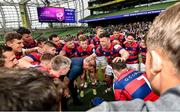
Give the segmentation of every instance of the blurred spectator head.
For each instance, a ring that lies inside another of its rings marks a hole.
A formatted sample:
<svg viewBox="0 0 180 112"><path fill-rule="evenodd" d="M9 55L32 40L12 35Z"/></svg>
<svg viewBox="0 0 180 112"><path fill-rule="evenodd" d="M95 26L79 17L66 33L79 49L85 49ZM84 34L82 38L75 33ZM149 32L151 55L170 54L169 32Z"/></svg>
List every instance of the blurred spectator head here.
<svg viewBox="0 0 180 112"><path fill-rule="evenodd" d="M13 52L11 47L5 46L1 46L0 55L1 59L0 60L1 60L1 64L0 67L12 68L16 66L18 64L18 60L17 60L14 52Z"/></svg>
<svg viewBox="0 0 180 112"><path fill-rule="evenodd" d="M59 80L53 81L55 80L46 74L34 69L9 69L1 68L0 71L0 89L1 93L0 98L1 99L0 106L0 110L7 111L52 111L61 110L61 98L64 88L64 84Z"/></svg>
<svg viewBox="0 0 180 112"><path fill-rule="evenodd" d="M146 42L148 51L147 53L146 66L146 70L148 78L152 84L152 88L158 93L162 93L168 89L177 85L179 85L180 79L180 28L180 3L178 3L168 8L158 16L157 16L152 25L147 35Z"/></svg>

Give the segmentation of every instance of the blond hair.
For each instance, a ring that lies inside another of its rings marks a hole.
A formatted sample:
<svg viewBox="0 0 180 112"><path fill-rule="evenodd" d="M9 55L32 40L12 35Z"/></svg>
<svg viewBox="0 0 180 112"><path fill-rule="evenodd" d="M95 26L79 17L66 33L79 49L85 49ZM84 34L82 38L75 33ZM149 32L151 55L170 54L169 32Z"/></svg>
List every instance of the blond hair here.
<svg viewBox="0 0 180 112"><path fill-rule="evenodd" d="M71 60L68 58L64 56L63 56L58 55L54 57L51 61L51 66L52 70L53 70L57 71L63 67L67 67L65 66L70 67L71 64Z"/></svg>
<svg viewBox="0 0 180 112"><path fill-rule="evenodd" d="M179 2L174 5L166 9L167 10L163 12L158 16L157 16L152 25L147 35L146 42L148 50L152 50L158 48L160 48L167 53L167 55L175 66L177 70L180 70L180 2Z"/></svg>

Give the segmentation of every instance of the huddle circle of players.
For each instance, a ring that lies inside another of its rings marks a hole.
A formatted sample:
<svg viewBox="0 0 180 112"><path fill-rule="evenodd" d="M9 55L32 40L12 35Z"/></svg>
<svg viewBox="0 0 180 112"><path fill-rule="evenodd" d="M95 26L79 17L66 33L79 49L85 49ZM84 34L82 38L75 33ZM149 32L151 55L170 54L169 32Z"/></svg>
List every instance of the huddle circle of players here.
<svg viewBox="0 0 180 112"><path fill-rule="evenodd" d="M145 101L149 100L154 101L159 97L153 93L149 84L146 78L145 70L146 48L145 43L143 39L139 42L135 40L134 34L125 35L116 30L113 31L113 35L107 34L101 26L96 27L96 33L95 37L91 38L87 38L87 36L81 32L77 34L78 41L76 41L70 36L61 41L57 34L50 35L48 41L44 38L40 38L36 40L33 39L29 30L23 27L18 29L17 33L7 33L5 36L5 42L6 46L4 51L13 51L16 58L19 62L12 65L5 66L10 68L16 65L23 68L36 68L44 72L48 72L50 74L55 78L59 78L65 83L67 87L64 92L65 98L70 97L70 92L74 102L78 104L77 91L77 80L76 82L77 77L80 77L80 96L84 98L84 88L87 88L88 85L87 80L87 74L91 84L92 90L94 95L98 95L97 94L96 88L98 84L98 77L97 70L100 69L102 70L103 78L107 88L104 93L108 93L113 88L116 101L117 100L129 100L133 99L138 98L144 99ZM15 46L13 42L19 43Z"/></svg>

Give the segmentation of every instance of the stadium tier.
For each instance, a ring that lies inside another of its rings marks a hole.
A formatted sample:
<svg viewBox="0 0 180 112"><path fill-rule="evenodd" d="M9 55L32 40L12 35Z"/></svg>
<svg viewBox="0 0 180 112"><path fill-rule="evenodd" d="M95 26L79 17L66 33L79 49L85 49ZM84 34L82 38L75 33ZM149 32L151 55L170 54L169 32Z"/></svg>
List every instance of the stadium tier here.
<svg viewBox="0 0 180 112"><path fill-rule="evenodd" d="M136 2L129 6L125 5L128 4L129 4L130 1L120 0L116 0L109 2L101 4L100 4L96 6L96 4L93 8L89 8L91 12L91 15L85 18L80 20L79 22L84 23L88 23L90 26L92 22L99 22L109 20L124 18L135 16L150 15L154 14L158 14L164 10L167 7L177 2L179 0L172 0L158 1L149 3L148 1L146 2L144 1L142 5L141 2ZM96 3L95 1L88 3L92 5L91 3ZM121 6L117 7L113 5L118 5L116 4L120 5ZM107 5L107 3L114 3L112 4ZM102 2L98 2L98 0L97 1L97 3L101 3ZM110 7L111 5L112 7L112 8ZM104 5L102 4L106 4ZM91 7L90 5L89 7Z"/></svg>

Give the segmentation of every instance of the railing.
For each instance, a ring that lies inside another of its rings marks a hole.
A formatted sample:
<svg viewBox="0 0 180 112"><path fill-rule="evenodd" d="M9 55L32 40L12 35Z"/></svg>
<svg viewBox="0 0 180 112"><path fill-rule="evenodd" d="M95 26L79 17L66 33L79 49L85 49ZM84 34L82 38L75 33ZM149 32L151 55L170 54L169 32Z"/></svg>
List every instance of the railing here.
<svg viewBox="0 0 180 112"><path fill-rule="evenodd" d="M98 4L94 6L90 7L87 8L89 9L93 9L102 7L114 4L126 1L124 0L113 0L115 1L111 1L103 4Z"/></svg>

